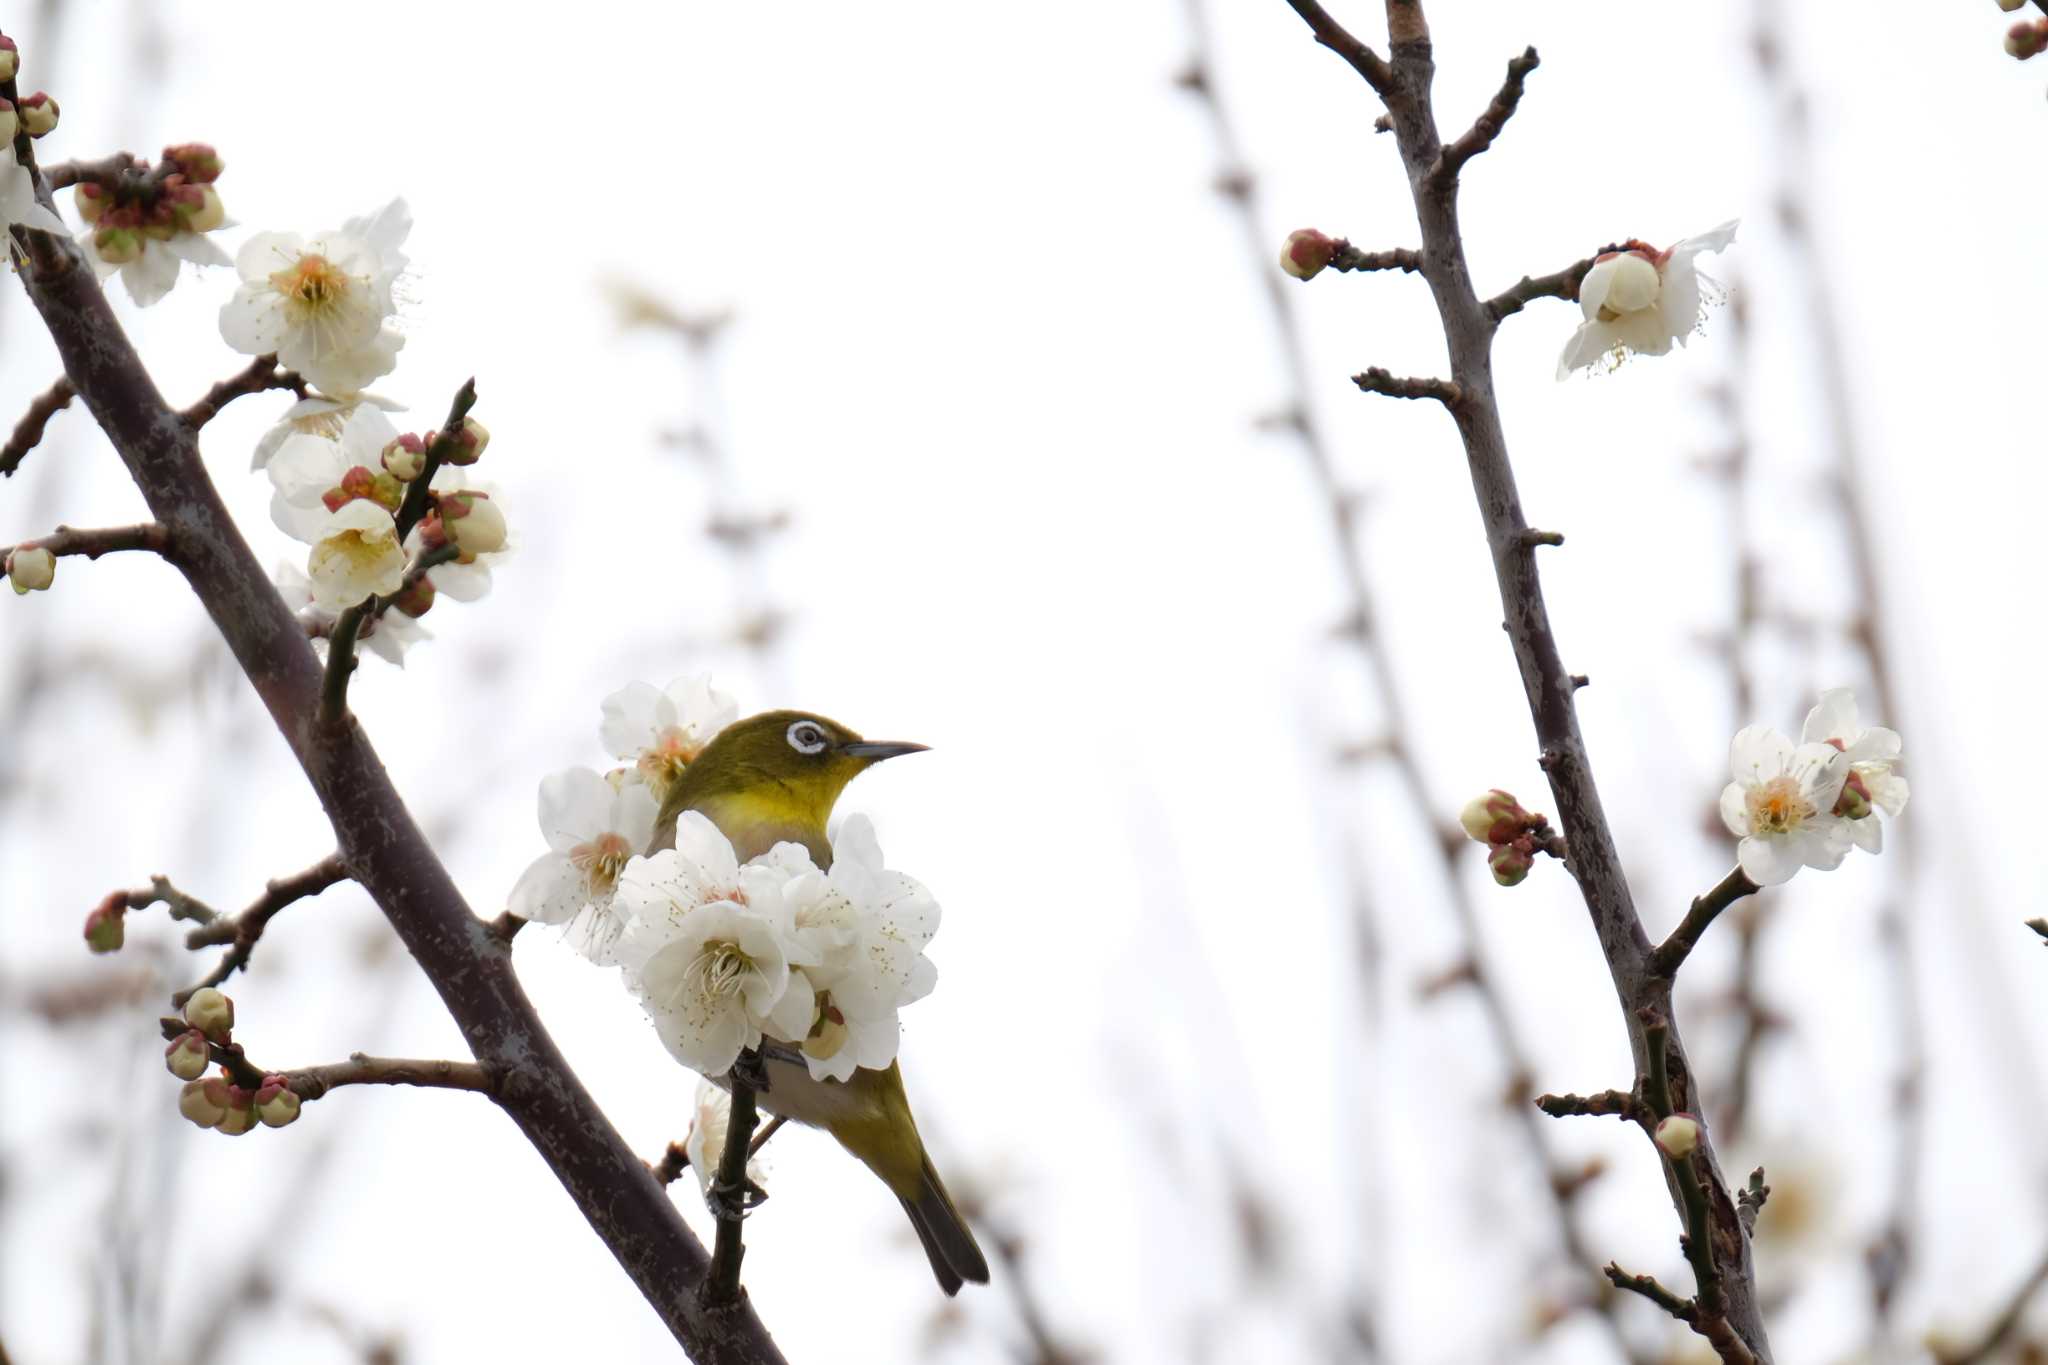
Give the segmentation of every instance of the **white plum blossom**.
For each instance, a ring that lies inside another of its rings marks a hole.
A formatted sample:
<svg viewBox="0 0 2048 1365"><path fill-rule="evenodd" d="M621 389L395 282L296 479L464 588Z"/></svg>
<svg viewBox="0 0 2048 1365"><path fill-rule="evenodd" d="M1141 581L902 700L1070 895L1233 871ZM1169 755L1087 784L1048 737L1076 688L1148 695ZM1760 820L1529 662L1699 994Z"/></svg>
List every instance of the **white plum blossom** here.
<svg viewBox="0 0 2048 1365"><path fill-rule="evenodd" d="M251 462L252 471L265 469L272 458L288 439L294 436L320 437L331 441L339 437L347 421L360 407L367 405L386 413L405 410L403 405L374 394L360 393L337 398L314 393L294 403L260 439ZM396 428L391 428L391 437L396 435Z"/></svg>
<svg viewBox="0 0 2048 1365"><path fill-rule="evenodd" d="M34 190L34 181L28 170L13 159L11 148L7 148L4 155L0 155L0 234L15 225L31 229L68 236L71 230L58 215L37 200Z"/></svg>
<svg viewBox="0 0 2048 1365"><path fill-rule="evenodd" d="M631 858L644 853L654 831L658 805L644 786L626 786L616 789L594 770L573 768L553 774L541 782L538 805L541 829L550 849L527 868L509 895L508 908L517 917L540 923L572 923L571 935L578 948L599 965L613 965L623 922L613 910L618 879Z"/></svg>
<svg viewBox="0 0 2048 1365"><path fill-rule="evenodd" d="M321 533L329 514L324 498L339 487L349 470L360 467L374 475L382 471L381 456L385 445L399 434L377 404L357 401L343 418L338 409L324 414L332 428L331 436L319 430L289 433L278 443L265 466L273 486L272 519L288 535L310 545Z"/></svg>
<svg viewBox="0 0 2048 1365"><path fill-rule="evenodd" d="M280 562L273 573L273 582L284 602L308 633L317 652L324 658L327 646L327 635L338 615L337 611L321 607L314 602L311 580L297 566ZM412 644L432 636L416 619L395 608L363 621L359 631L358 644L396 666L402 667L404 652Z"/></svg>
<svg viewBox="0 0 2048 1365"><path fill-rule="evenodd" d="M1704 234L1683 240L1662 251L1636 239L1598 257L1579 287L1579 301L1584 318L1560 355L1556 375L1561 381L1572 372L1607 360L1610 370L1631 354L1665 355L1675 342L1682 346L1700 324L1704 307L1701 282L1718 298L1720 286L1693 264L1696 254L1721 251L1733 241L1739 221L1729 221Z"/></svg>
<svg viewBox="0 0 2048 1365"><path fill-rule="evenodd" d="M428 576L438 592L460 602L475 602L488 594L492 585L492 561L516 549L516 537L514 542L490 552L436 565L428 570ZM498 486L492 481L474 479L467 467L444 464L438 468L429 485L436 493L449 493L466 490L484 494L502 514L504 500ZM417 555L425 550L425 530L416 528L408 537L407 549Z"/></svg>
<svg viewBox="0 0 2048 1365"><path fill-rule="evenodd" d="M138 233L139 252L126 262L108 261L100 252L98 227L89 223L78 235L78 241L101 281L118 272L129 296L138 307L151 307L174 288L183 262L199 266L229 266L235 262L203 232L179 231L164 241Z"/></svg>
<svg viewBox="0 0 2048 1365"><path fill-rule="evenodd" d="M684 1142L685 1151L702 1193L708 1198L726 1144L730 1126L731 1099L729 1093L707 1080L699 1082L695 1097L693 1120ZM747 1178L758 1186L764 1177L762 1162L751 1158L746 1165Z"/></svg>
<svg viewBox="0 0 2048 1365"><path fill-rule="evenodd" d="M711 686L708 673L675 680L664 691L638 681L604 699L601 738L608 751L631 766L634 773L660 796L719 731L738 717L735 700Z"/></svg>
<svg viewBox="0 0 2048 1365"><path fill-rule="evenodd" d="M1827 743L1795 744L1770 726L1750 726L1737 733L1731 746L1731 781L1721 796L1720 810L1728 829L1739 838L1738 861L1742 871L1760 887L1787 882L1802 866L1828 870L1839 866L1853 843L1848 821L1834 813L1850 768L1844 752Z"/></svg>
<svg viewBox="0 0 2048 1365"><path fill-rule="evenodd" d="M815 1015L812 989L801 971L792 970L792 954L802 952L790 934L781 894L785 874L766 864L735 865L730 844L699 814L691 811L679 823L676 848L629 861L621 876L615 902L629 922L619 950L629 984L654 1022L663 1043L678 1060L707 1076L728 1072L743 1049L757 1046L766 1036L785 1041L804 1038Z"/></svg>
<svg viewBox="0 0 2048 1365"><path fill-rule="evenodd" d="M372 596L396 593L402 585L408 558L398 539L394 519L388 510L367 498L355 498L327 515L310 550L307 571L316 605L337 612Z"/></svg>
<svg viewBox="0 0 2048 1365"><path fill-rule="evenodd" d="M411 226L410 212L401 198L368 217L351 219L339 229L306 240L293 233L258 233L243 245L235 260L243 282L220 312L220 330L229 347L251 356L272 353L326 394L353 395L393 368L404 339L387 324L395 310L394 287L408 260L400 248Z"/></svg>
<svg viewBox="0 0 2048 1365"><path fill-rule="evenodd" d="M1898 818L1909 796L1907 780L1893 771L1902 753L1902 740L1896 732L1882 727L1862 727L1853 689L1839 688L1826 691L1804 721L1802 742L1828 744L1841 751L1850 771L1836 809L1844 818L1856 846L1874 854L1882 850L1882 825L1872 814L1872 806L1891 818Z"/></svg>
<svg viewBox="0 0 2048 1365"><path fill-rule="evenodd" d="M831 871L817 872L797 845L779 845L763 859L780 858L788 868L805 863L785 892L795 939L810 961L802 969L816 995L815 1016L801 1047L813 1079L850 1080L856 1067L882 1069L895 1060L900 1040L899 1009L928 995L936 983L936 968L922 951L938 931L940 908L927 889L913 878L886 868L870 820L859 815L848 817L834 838Z"/></svg>

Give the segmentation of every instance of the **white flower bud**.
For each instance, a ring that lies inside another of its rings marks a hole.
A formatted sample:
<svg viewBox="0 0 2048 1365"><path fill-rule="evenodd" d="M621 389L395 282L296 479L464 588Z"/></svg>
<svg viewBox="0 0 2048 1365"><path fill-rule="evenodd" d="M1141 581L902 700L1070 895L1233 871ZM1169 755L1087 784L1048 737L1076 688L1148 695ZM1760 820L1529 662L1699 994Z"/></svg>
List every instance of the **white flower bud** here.
<svg viewBox="0 0 2048 1365"><path fill-rule="evenodd" d="M7 558L7 574L14 591L19 595L50 588L54 579L55 557L49 550L40 547L28 546L15 549Z"/></svg>
<svg viewBox="0 0 2048 1365"><path fill-rule="evenodd" d="M286 1086L283 1075L266 1076L263 1086L254 1095L254 1105L257 1116L264 1125L274 1127L287 1126L299 1116L301 1105L300 1097Z"/></svg>
<svg viewBox="0 0 2048 1365"><path fill-rule="evenodd" d="M501 550L506 543L507 527L503 513L486 494L465 490L443 497L442 502L442 521L447 534L466 560L473 556Z"/></svg>
<svg viewBox="0 0 2048 1365"><path fill-rule="evenodd" d="M220 1120L215 1126L218 1131L231 1136L244 1135L256 1125L256 1113L253 1101L253 1093L240 1087L231 1085L227 1087L229 1099L227 1106Z"/></svg>
<svg viewBox="0 0 2048 1365"><path fill-rule="evenodd" d="M221 1077L189 1081L180 1092L179 1107L181 1115L201 1128L213 1128L219 1125L229 1107L229 1086Z"/></svg>
<svg viewBox="0 0 2048 1365"><path fill-rule="evenodd" d="M1284 244L1280 259L1281 269L1290 276L1305 281L1311 279L1327 267L1335 253L1337 243L1319 230L1303 229L1290 233Z"/></svg>
<svg viewBox="0 0 2048 1365"><path fill-rule="evenodd" d="M1673 1160L1684 1160L1697 1148L1701 1133L1700 1124L1694 1116L1684 1113L1674 1113L1657 1123L1653 1136L1655 1142L1664 1153Z"/></svg>
<svg viewBox="0 0 2048 1365"><path fill-rule="evenodd" d="M43 92L39 91L20 100L17 106L17 113L22 127L34 138L40 138L54 130L58 123L60 110L56 101Z"/></svg>
<svg viewBox="0 0 2048 1365"><path fill-rule="evenodd" d="M13 80L17 74L19 62L18 48L14 40L0 33L0 81Z"/></svg>
<svg viewBox="0 0 2048 1365"><path fill-rule="evenodd" d="M166 1065L171 1074L185 1081L196 1081L204 1075L208 1065L209 1053L205 1037L196 1030L190 1030L173 1039L166 1049Z"/></svg>
<svg viewBox="0 0 2048 1365"><path fill-rule="evenodd" d="M1642 255L1629 251L1615 254L1598 261L1587 274L1579 289L1582 311L1589 320L1611 321L1624 315L1642 311L1655 305L1661 294L1662 282L1657 268Z"/></svg>
<svg viewBox="0 0 2048 1365"><path fill-rule="evenodd" d="M234 1007L231 999L213 987L203 987L188 998L183 1013L185 1021L193 1028L216 1042L225 1042L234 1023Z"/></svg>

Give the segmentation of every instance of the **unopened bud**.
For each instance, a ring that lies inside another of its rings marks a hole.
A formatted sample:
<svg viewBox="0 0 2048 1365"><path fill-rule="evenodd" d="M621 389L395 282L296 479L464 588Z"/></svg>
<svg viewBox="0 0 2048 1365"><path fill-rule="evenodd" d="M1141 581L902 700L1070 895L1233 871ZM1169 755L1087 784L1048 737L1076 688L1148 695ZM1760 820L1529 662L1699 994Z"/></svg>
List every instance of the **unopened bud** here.
<svg viewBox="0 0 2048 1365"><path fill-rule="evenodd" d="M286 1084L283 1075L266 1076L263 1085L255 1094L254 1101L257 1116L265 1126L282 1127L296 1120L300 1111L300 1098Z"/></svg>
<svg viewBox="0 0 2048 1365"><path fill-rule="evenodd" d="M213 1128L219 1125L229 1109L229 1084L219 1076L189 1081L180 1092L179 1107L181 1115L201 1128Z"/></svg>
<svg viewBox="0 0 2048 1365"><path fill-rule="evenodd" d="M446 463L461 466L473 464L482 456L490 438L488 431L482 423L473 418L465 417L461 428L452 439L444 443L442 457Z"/></svg>
<svg viewBox="0 0 2048 1365"><path fill-rule="evenodd" d="M211 184L183 185L172 201L173 212L179 225L186 231L196 233L209 232L222 226L226 222L223 202Z"/></svg>
<svg viewBox="0 0 2048 1365"><path fill-rule="evenodd" d="M419 477L424 468L425 444L418 434L407 433L399 436L385 446L381 458L384 469L396 479L409 482Z"/></svg>
<svg viewBox="0 0 2048 1365"><path fill-rule="evenodd" d="M437 596L437 590L431 579L424 574L407 584L392 598L391 607L409 617L416 619L426 614L433 606Z"/></svg>
<svg viewBox="0 0 2048 1365"><path fill-rule="evenodd" d="M254 1093L239 1086L228 1085L228 1101L225 1111L216 1126L217 1130L227 1135L236 1136L245 1134L255 1126L257 1121L254 1103Z"/></svg>
<svg viewBox="0 0 2048 1365"><path fill-rule="evenodd" d="M469 489L441 496L440 509L445 531L465 559L503 549L507 537L507 526L502 512L486 494Z"/></svg>
<svg viewBox="0 0 2048 1365"><path fill-rule="evenodd" d="M183 1013L186 1022L214 1042L226 1042L234 1021L234 1009L232 1000L217 989L210 987L202 987L193 993L186 1002Z"/></svg>
<svg viewBox="0 0 2048 1365"><path fill-rule="evenodd" d="M1488 858L1488 864L1497 883L1503 886L1515 886L1526 878L1533 865L1532 855L1510 844L1493 846Z"/></svg>
<svg viewBox="0 0 2048 1365"><path fill-rule="evenodd" d="M0 146L11 159L12 153L12 143L20 127L18 116L12 103L4 99L0 99Z"/></svg>
<svg viewBox="0 0 2048 1365"><path fill-rule="evenodd" d="M224 168L224 164L213 147L202 143L191 143L165 147L162 158L174 164L187 181L208 185L218 178Z"/></svg>
<svg viewBox="0 0 2048 1365"><path fill-rule="evenodd" d="M101 225L93 237L94 248L101 260L110 265L125 265L138 260L143 252L143 237L139 229L123 226Z"/></svg>
<svg viewBox="0 0 2048 1365"><path fill-rule="evenodd" d="M49 589L54 581L55 556L47 549L35 546L16 547L7 557L6 572L11 585L18 595Z"/></svg>
<svg viewBox="0 0 2048 1365"><path fill-rule="evenodd" d="M1284 245L1280 258L1280 265L1284 272L1293 277L1305 281L1312 278L1330 264L1335 254L1337 242L1318 230L1304 229L1290 233Z"/></svg>
<svg viewBox="0 0 2048 1365"><path fill-rule="evenodd" d="M2005 40L2005 50L2017 59L2027 60L2041 52L2044 46L2048 46L2048 25L2034 22L2024 22L2011 27ZM25 108L23 114L24 125L29 121Z"/></svg>
<svg viewBox="0 0 2048 1365"><path fill-rule="evenodd" d="M112 202L112 195L105 187L89 181L80 181L74 188L74 203L81 220L88 224L96 223Z"/></svg>
<svg viewBox="0 0 2048 1365"><path fill-rule="evenodd" d="M90 911L84 923L84 936L90 950L97 954L110 953L122 948L125 937L125 898L115 892Z"/></svg>
<svg viewBox="0 0 2048 1365"><path fill-rule="evenodd" d="M1684 1160L1698 1147L1701 1131L1700 1124L1694 1116L1681 1112L1665 1117L1656 1125L1653 1135L1655 1142L1664 1153L1673 1160Z"/></svg>
<svg viewBox="0 0 2048 1365"><path fill-rule="evenodd" d="M188 1030L172 1040L166 1048L165 1056L168 1070L182 1080L193 1081L203 1076L208 1066L209 1052L205 1036L196 1030Z"/></svg>
<svg viewBox="0 0 2048 1365"><path fill-rule="evenodd" d="M19 52L15 41L4 34L0 34L0 81L14 80L19 67Z"/></svg>
<svg viewBox="0 0 2048 1365"><path fill-rule="evenodd" d="M1523 831L1530 818L1513 795L1501 789L1492 789L1471 800L1460 812L1459 823L1471 839L1483 843L1506 843Z"/></svg>
<svg viewBox="0 0 2048 1365"><path fill-rule="evenodd" d="M1847 777L1832 813L1853 820L1869 817L1873 808L1869 790L1862 775L1852 769Z"/></svg>
<svg viewBox="0 0 2048 1365"><path fill-rule="evenodd" d="M60 111L57 102L44 92L39 91L18 101L17 113L21 126L31 137L39 138L54 130L58 124Z"/></svg>

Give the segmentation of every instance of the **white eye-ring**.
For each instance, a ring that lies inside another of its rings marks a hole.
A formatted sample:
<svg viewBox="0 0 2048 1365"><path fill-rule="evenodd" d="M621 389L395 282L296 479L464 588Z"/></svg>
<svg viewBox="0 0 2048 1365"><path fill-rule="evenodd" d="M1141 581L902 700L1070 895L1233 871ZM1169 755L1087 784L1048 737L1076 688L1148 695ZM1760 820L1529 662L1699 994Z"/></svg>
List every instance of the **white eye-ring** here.
<svg viewBox="0 0 2048 1365"><path fill-rule="evenodd" d="M827 747L827 737L814 722L801 720L792 724L786 732L786 738L792 748L806 755L817 754Z"/></svg>

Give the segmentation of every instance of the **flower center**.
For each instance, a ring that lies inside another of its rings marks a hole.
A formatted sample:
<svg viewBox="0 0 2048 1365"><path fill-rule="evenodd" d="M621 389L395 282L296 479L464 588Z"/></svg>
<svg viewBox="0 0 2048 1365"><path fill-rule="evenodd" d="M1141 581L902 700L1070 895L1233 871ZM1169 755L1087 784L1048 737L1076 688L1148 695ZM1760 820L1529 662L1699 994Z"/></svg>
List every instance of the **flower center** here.
<svg viewBox="0 0 2048 1365"><path fill-rule="evenodd" d="M285 299L289 308L302 319L337 313L346 304L354 281L321 255L309 254L300 257L294 264L272 274L269 281Z"/></svg>
<svg viewBox="0 0 2048 1365"><path fill-rule="evenodd" d="M1790 776L1780 776L1759 787L1752 788L1747 795L1747 809L1752 832L1767 835L1791 833L1815 813L1815 808L1802 794L1798 782Z"/></svg>
<svg viewBox="0 0 2048 1365"><path fill-rule="evenodd" d="M725 1000L738 993L743 979L752 966L751 961L736 943L728 942L707 942L687 970L687 978L701 1000Z"/></svg>
<svg viewBox="0 0 2048 1365"><path fill-rule="evenodd" d="M683 726L669 726L659 732L653 745L641 752L635 765L649 786L659 793L663 793L701 752L704 746Z"/></svg>
<svg viewBox="0 0 2048 1365"><path fill-rule="evenodd" d="M614 886L625 865L633 855L633 851L621 834L607 832L596 839L573 848L568 855L571 862L584 876L593 891L608 891Z"/></svg>

